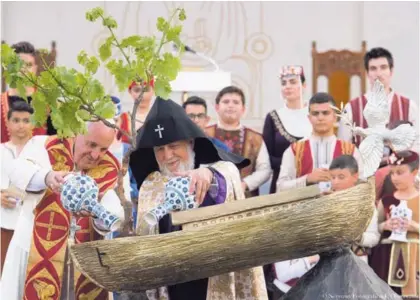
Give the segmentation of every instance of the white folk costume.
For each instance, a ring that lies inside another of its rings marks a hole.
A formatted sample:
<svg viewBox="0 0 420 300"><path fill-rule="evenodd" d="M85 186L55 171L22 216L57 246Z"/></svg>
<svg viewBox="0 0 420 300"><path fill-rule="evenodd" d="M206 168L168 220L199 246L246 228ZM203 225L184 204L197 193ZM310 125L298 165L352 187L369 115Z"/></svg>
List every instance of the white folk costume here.
<svg viewBox="0 0 420 300"><path fill-rule="evenodd" d="M67 139L61 140L54 136L50 137L40 137L36 151L32 151L32 159L19 158L13 161L13 168L8 170L9 177L12 184L22 190L27 192L17 224L15 234L10 245L4 269L1 294L1 299L23 299L27 300L46 299L107 299L108 292L95 285L79 272L68 259L67 246L70 229L70 213L62 207L60 196L45 187L45 177L51 169L58 171L76 171L73 159L74 143L73 139ZM108 151L96 167L87 171L87 175L91 176L98 184L100 191L104 193L100 203L108 210L123 220L124 214L120 201L113 189L116 183L119 166L118 162ZM80 243L100 238L109 232L103 230L99 223L88 217L78 217L75 222L82 228L76 232L75 242Z"/></svg>
<svg viewBox="0 0 420 300"><path fill-rule="evenodd" d="M390 288L384 281L380 279L368 265L360 259L355 257L346 244L339 248L325 253L320 253L321 258L312 270L306 273L297 283L282 299L287 300L301 299L306 300L312 300L315 296L324 295L368 295L375 298L401 299ZM322 166L326 167L330 165L332 158L342 154L353 155L359 165L359 173L370 178L375 172L374 167L378 157L382 157L383 152L372 151L380 148L384 136L396 136L383 128L379 130L365 131L367 138L363 141L364 145L371 145L375 147L360 147L360 154L355 146L348 141L339 140L334 136L322 139L315 137L295 143L287 150L288 160L284 157L283 162L291 160L291 164L286 166L284 173L280 175L278 185L285 189L306 185L306 176L311 173L314 168ZM373 216L366 232L362 233L360 244L367 244L372 230L375 225L375 216ZM364 116L373 115L372 120L381 116L380 111L378 116L374 116L375 110L366 107ZM352 123L345 126L350 126L351 130L359 134L361 130L356 131ZM369 143L368 137L376 137L373 143ZM324 154L319 158L320 152ZM380 104L376 110L380 110Z"/></svg>
<svg viewBox="0 0 420 300"><path fill-rule="evenodd" d="M272 181L270 187L270 193L276 193L276 183L279 175L281 163L284 151L293 143L303 138L311 136L312 130L312 126L308 118L308 109L305 102L303 101L302 90L303 90L301 78L300 76L303 75L303 68L300 66L286 66L281 69L279 77L281 79L285 78L296 77L300 85L301 97L301 108L297 109L292 109L287 106L287 104L282 108L269 112L266 117L263 130L263 138L267 148L269 155L271 167L273 171Z"/></svg>
<svg viewBox="0 0 420 300"><path fill-rule="evenodd" d="M139 132L137 143L139 148L131 156L130 165L136 180L140 187L137 226L137 234L144 235L168 233L182 229L173 226L169 214L159 221L159 225L151 227L146 223L143 217L147 211L164 202L164 192L165 184L170 178L161 174L152 148L183 140L194 140L195 168L207 166L213 173L213 183L200 207L238 200L244 198L238 169L248 165L249 161L235 154L226 152L214 146L199 127L190 120L182 107L171 100L165 100L157 98L148 116L144 125ZM262 267L257 267L236 272L174 285L147 291L147 295L150 300L155 299L183 300L185 299L204 300L222 299L226 300L267 299L264 276Z"/></svg>
<svg viewBox="0 0 420 300"><path fill-rule="evenodd" d="M277 189L278 191L306 186L306 178L314 169L321 168L329 168L330 165L333 159L343 154L353 155L358 163L359 169L363 169L363 162L359 151L352 143L337 139L335 135L332 135L328 137L320 137L313 135L309 138L303 139L291 145L284 153L279 177L277 183Z"/></svg>
<svg viewBox="0 0 420 300"><path fill-rule="evenodd" d="M269 180L272 173L269 155L265 143L261 134L247 127L240 124L237 128L228 130L222 127L223 126L219 123L206 128L206 132L209 137L215 138L221 141L228 146L231 151L236 154L248 158L251 162L250 166L240 170L241 178L247 185L246 197L259 196L259 187Z"/></svg>
<svg viewBox="0 0 420 300"><path fill-rule="evenodd" d="M18 224L18 219L21 212L22 208L26 211L32 211L34 207L32 206L28 206L35 198L39 198L41 196L30 193L26 194L25 191L19 188L11 181L16 179L14 178L10 178L10 170L12 170L16 159L19 158L31 161L40 161L42 165L49 165L42 162L42 157L38 157L37 153L44 145L45 138L42 136L34 136L24 146L18 155L16 146L9 141L0 145L1 151L1 160L2 164L1 173L1 190L9 190L17 194L21 193L21 197L12 197L18 201L16 208L0 208L1 214L0 222L2 230L2 259L6 256L6 252L3 253L3 249L11 243L12 237L11 234L7 245L3 244L7 236L3 231L3 229L10 230L12 234ZM18 233L20 226L18 226ZM4 264L3 264L2 268L4 268Z"/></svg>
<svg viewBox="0 0 420 300"><path fill-rule="evenodd" d="M307 186L306 180L307 176L315 169L320 168L328 168L334 158L344 154L354 155L360 167L362 163L361 157L356 147L349 142L338 140L335 135L323 138L313 135L309 138L303 139L292 144L284 153L279 177L277 183L277 191ZM286 292L295 284L300 277L313 267L309 263L307 258L301 258L299 259L286 261L275 264L276 274L275 274L277 281L274 282L281 291Z"/></svg>

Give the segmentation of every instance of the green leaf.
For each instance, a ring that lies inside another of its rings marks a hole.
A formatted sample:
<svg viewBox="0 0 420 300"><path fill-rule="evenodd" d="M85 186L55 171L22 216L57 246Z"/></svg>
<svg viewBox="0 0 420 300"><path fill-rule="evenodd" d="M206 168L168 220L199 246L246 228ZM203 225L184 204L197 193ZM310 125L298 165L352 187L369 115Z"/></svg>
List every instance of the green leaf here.
<svg viewBox="0 0 420 300"><path fill-rule="evenodd" d="M87 85L85 89L86 91L85 96L85 100L89 103L93 103L99 99L102 99L104 96L104 88L102 84L96 79L91 79Z"/></svg>
<svg viewBox="0 0 420 300"><path fill-rule="evenodd" d="M84 121L89 121L91 118L91 114L87 111L82 109L82 110L77 111L76 113L76 117L77 117Z"/></svg>
<svg viewBox="0 0 420 300"><path fill-rule="evenodd" d="M69 70L65 68L61 67L58 68L55 68L53 72L56 73L56 78L57 76L60 80L62 85L65 86L66 90L71 92L72 94L78 87L76 76L76 71L73 69Z"/></svg>
<svg viewBox="0 0 420 300"><path fill-rule="evenodd" d="M59 109L55 110L52 110L51 117L52 122L55 128L59 130L65 127L65 124L62 117L62 114L61 114Z"/></svg>
<svg viewBox="0 0 420 300"><path fill-rule="evenodd" d="M69 128L61 128L57 130L57 136L60 138L67 138L75 136L74 132Z"/></svg>
<svg viewBox="0 0 420 300"><path fill-rule="evenodd" d="M24 85L23 81L19 80L18 82L17 80L17 89L19 96L23 98L26 101L28 101L27 98L25 85Z"/></svg>
<svg viewBox="0 0 420 300"><path fill-rule="evenodd" d="M14 53L15 55L13 48L11 48L8 44L4 43L5 44L1 44L1 52L0 52L2 64L5 62L10 62L10 61L13 57Z"/></svg>
<svg viewBox="0 0 420 300"><path fill-rule="evenodd" d="M158 78L155 83L154 89L156 96L158 96L164 99L168 99L169 96L171 92L171 88L169 82L165 81L163 81Z"/></svg>
<svg viewBox="0 0 420 300"><path fill-rule="evenodd" d="M179 58L174 56L170 53L164 53L162 59L158 59L155 64L153 71L153 74L162 74L169 80L175 80L179 71L180 71L181 67L181 63Z"/></svg>
<svg viewBox="0 0 420 300"><path fill-rule="evenodd" d="M79 54L77 58L79 64L85 67L86 71L91 74L96 74L97 71L100 65L100 61L94 56L89 57L85 51L83 49Z"/></svg>
<svg viewBox="0 0 420 300"><path fill-rule="evenodd" d="M92 22L96 21L99 17L103 15L104 13L103 9L100 7L96 7L91 10L86 12L85 16L87 20Z"/></svg>
<svg viewBox="0 0 420 300"><path fill-rule="evenodd" d="M78 73L75 78L76 80L77 85L82 86L83 86L87 83L87 79L86 78L82 73Z"/></svg>
<svg viewBox="0 0 420 300"><path fill-rule="evenodd" d="M181 21L185 21L186 19L186 14L184 9L182 9L184 8L180 9L178 16L178 19Z"/></svg>
<svg viewBox="0 0 420 300"><path fill-rule="evenodd" d="M118 27L117 23L114 18L110 17L107 17L103 19L103 26L105 26L109 28L114 29Z"/></svg>
<svg viewBox="0 0 420 300"><path fill-rule="evenodd" d="M45 96L43 93L37 91L37 92L33 93L32 97L31 106L32 106L34 110L34 114L31 116L34 118L32 118L36 126L42 126L46 123L47 119L47 104Z"/></svg>
<svg viewBox="0 0 420 300"><path fill-rule="evenodd" d="M133 47L137 47L139 44L141 40L140 36L136 35L134 35L126 38L122 39L121 44L120 42L121 47L125 48L130 46Z"/></svg>
<svg viewBox="0 0 420 300"><path fill-rule="evenodd" d="M109 119L114 117L115 115L116 109L115 105L108 96L107 98L103 98L97 102L94 109L94 113L97 115L101 116L102 118Z"/></svg>
<svg viewBox="0 0 420 300"><path fill-rule="evenodd" d="M58 102L61 94L59 89L58 87L50 86L50 87L47 94L43 94L43 95L48 106L52 109L57 109L57 108L59 104Z"/></svg>
<svg viewBox="0 0 420 300"><path fill-rule="evenodd" d="M83 51L80 51L77 57L77 60L80 65L85 66L86 64L89 60L88 56L86 52L87 51L81 50Z"/></svg>
<svg viewBox="0 0 420 300"><path fill-rule="evenodd" d="M94 73L95 75L98 69L100 64L99 60L95 57L91 57L89 61L86 65L86 67L87 71L93 75Z"/></svg>
<svg viewBox="0 0 420 300"><path fill-rule="evenodd" d="M102 61L106 61L112 55L111 44L107 42L106 42L100 46L99 50L100 58Z"/></svg>
<svg viewBox="0 0 420 300"><path fill-rule="evenodd" d="M128 66L124 66L124 65L122 60L118 60L112 59L107 63L106 67L109 71L115 78L116 83L118 87L119 91L125 91L135 76L136 72L138 69L135 65L133 69Z"/></svg>
<svg viewBox="0 0 420 300"><path fill-rule="evenodd" d="M81 102L77 98L73 97L69 97L66 102L60 104L58 109L52 110L51 115L52 120L55 127L60 130L59 135L62 137L69 137L74 136L81 133L85 130L85 121L77 114L81 109Z"/></svg>
<svg viewBox="0 0 420 300"><path fill-rule="evenodd" d="M182 26L180 25L178 25L171 28L167 31L167 33L166 37L168 41L173 41L177 39L179 39L180 34L182 30Z"/></svg>
<svg viewBox="0 0 420 300"><path fill-rule="evenodd" d="M169 28L169 24L163 17L159 17L157 20L157 25L156 25L158 30L162 32L167 31Z"/></svg>

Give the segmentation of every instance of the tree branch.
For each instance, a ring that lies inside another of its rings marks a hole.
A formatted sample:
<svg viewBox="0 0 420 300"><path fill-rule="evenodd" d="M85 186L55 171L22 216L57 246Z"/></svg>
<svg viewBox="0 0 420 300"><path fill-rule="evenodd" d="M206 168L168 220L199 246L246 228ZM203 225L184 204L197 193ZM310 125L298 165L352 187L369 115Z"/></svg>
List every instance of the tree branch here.
<svg viewBox="0 0 420 300"><path fill-rule="evenodd" d="M110 32L115 42L115 46L120 50L127 62L130 67L131 67L131 62L129 58L126 54L121 46L121 45L118 41L118 40L115 35L113 29L108 26L106 26ZM101 20L105 20L104 16L101 13L100 16L103 19Z"/></svg>
<svg viewBox="0 0 420 300"><path fill-rule="evenodd" d="M131 117L131 137L132 135L131 146L134 150L135 149L137 145L136 144L137 131L136 130L136 120L137 110L140 104L143 99L144 91L145 93L145 88L148 88L148 83L147 83L146 87L142 88L141 92L138 98L134 101Z"/></svg>
<svg viewBox="0 0 420 300"><path fill-rule="evenodd" d="M107 126L117 130L131 140L131 138L129 134L127 132L117 125L110 122L106 119L94 113L93 109L90 106L86 105L82 105L81 108L82 109L90 113L93 117L97 118L96 122L97 120L101 121Z"/></svg>
<svg viewBox="0 0 420 300"><path fill-rule="evenodd" d="M165 39L167 34L165 33L167 32L163 32L162 38L158 47L156 51L154 56L153 57L149 62L147 69L149 69L152 63L156 57L158 57L161 50L164 44L166 44ZM171 24L173 19L176 15L179 9L176 9L172 15L171 16L168 23Z"/></svg>
<svg viewBox="0 0 420 300"><path fill-rule="evenodd" d="M43 93L47 94L48 92L45 88L38 84L37 81L31 80L33 79L24 72L20 72L26 79L27 80L31 83L38 89L43 91Z"/></svg>

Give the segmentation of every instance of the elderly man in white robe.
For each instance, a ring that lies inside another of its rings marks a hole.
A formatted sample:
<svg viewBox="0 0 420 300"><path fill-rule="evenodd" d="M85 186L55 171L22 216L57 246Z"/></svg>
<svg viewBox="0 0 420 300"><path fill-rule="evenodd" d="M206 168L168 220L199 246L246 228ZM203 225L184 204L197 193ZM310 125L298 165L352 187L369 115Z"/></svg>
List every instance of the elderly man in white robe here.
<svg viewBox="0 0 420 300"><path fill-rule="evenodd" d="M101 205L124 221L124 211L114 190L120 165L108 150L115 137L115 131L100 122L88 123L88 132L75 138L61 139L54 137L39 137L31 158L19 158L14 160L11 168L6 171L11 183L18 189L26 193L23 203L22 210L17 222L16 231L9 248L4 270L1 294L1 299L83 299L107 299L108 292L97 286L74 268L67 251L72 220L81 228L74 236L74 243L81 243L101 238L109 232L98 219L86 212L71 214L63 208L58 192L64 180L64 176L70 172L80 172L92 177L98 185L101 195Z"/></svg>

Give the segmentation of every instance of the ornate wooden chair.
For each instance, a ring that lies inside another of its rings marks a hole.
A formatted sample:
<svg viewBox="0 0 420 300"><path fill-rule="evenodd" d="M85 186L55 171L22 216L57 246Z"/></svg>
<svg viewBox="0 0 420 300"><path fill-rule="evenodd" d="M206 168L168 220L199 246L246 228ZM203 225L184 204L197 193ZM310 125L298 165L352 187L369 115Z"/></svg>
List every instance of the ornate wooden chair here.
<svg viewBox="0 0 420 300"><path fill-rule="evenodd" d="M41 51L37 50L36 49L36 54L35 59L38 66L37 74L39 75L41 72L45 70L42 59L42 57L49 66L55 66L56 64L57 51L56 50L56 42L52 40L51 47L51 51L47 53L42 56ZM7 90L6 89L6 84L4 79L2 76L2 82L1 80L2 86L2 93ZM2 44L6 42L2 41Z"/></svg>
<svg viewBox="0 0 420 300"><path fill-rule="evenodd" d="M353 52L346 49L342 50L331 50L323 52L318 52L316 48L316 42L312 41L312 56L313 62L312 77L313 83L312 81L313 94L318 92L318 78L321 76L325 76L328 81L328 88L327 92L334 98L338 107L342 104L344 106L347 102L351 100L351 79L354 75L360 77L360 90L363 95L366 91L366 74L364 66L364 56L366 52L366 41L362 42L361 52Z"/></svg>

